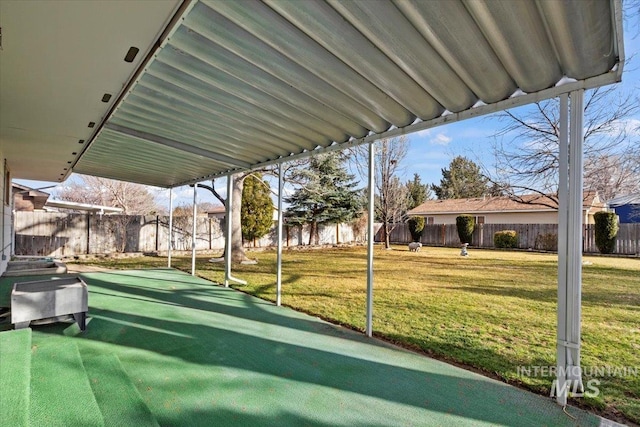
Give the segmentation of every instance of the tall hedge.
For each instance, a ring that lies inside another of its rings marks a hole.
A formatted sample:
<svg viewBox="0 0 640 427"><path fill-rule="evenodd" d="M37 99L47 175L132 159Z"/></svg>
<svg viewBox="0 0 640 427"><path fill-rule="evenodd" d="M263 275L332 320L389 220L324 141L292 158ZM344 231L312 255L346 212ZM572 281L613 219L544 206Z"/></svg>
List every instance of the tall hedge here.
<svg viewBox="0 0 640 427"><path fill-rule="evenodd" d="M260 238L268 234L273 224L273 216L274 208L271 196L268 182L263 181L261 174L253 174L245 177L242 196L241 213L241 227L243 239L249 241Z"/></svg>
<svg viewBox="0 0 640 427"><path fill-rule="evenodd" d="M619 228L617 215L613 212L597 212L594 214L595 226L595 243L599 250L603 254L610 254L615 250L617 233Z"/></svg>
<svg viewBox="0 0 640 427"><path fill-rule="evenodd" d="M462 244L466 243L471 244L474 229L475 221L474 217L470 215L461 215L456 218L456 223L458 235Z"/></svg>
<svg viewBox="0 0 640 427"><path fill-rule="evenodd" d="M412 238L414 242L419 242L422 236L424 230L425 222L425 217L411 217L408 221L408 225Z"/></svg>

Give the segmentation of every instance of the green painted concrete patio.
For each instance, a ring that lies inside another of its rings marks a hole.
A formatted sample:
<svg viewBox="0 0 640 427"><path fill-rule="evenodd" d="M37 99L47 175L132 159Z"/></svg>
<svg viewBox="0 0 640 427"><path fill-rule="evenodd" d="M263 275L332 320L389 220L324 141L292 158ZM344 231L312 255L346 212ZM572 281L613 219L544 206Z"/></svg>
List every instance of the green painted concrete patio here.
<svg viewBox="0 0 640 427"><path fill-rule="evenodd" d="M90 319L86 333L81 334L77 326L63 323L0 333L3 384L21 384L25 391L3 388L0 398L2 413L17 425L48 426L136 425L189 426L291 425L296 426L448 426L510 425L525 426L601 425L602 419L579 409L567 408L574 421L554 401L379 341L300 313L171 269L151 269L82 274L89 287ZM0 283L1 300L6 300L7 284Z"/></svg>

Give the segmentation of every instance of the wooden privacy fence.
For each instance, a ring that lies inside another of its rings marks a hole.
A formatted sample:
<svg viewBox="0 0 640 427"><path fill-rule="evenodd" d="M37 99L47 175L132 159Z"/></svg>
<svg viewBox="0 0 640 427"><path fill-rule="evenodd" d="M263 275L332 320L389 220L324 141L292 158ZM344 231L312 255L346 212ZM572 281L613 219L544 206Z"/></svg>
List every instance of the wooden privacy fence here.
<svg viewBox="0 0 640 427"><path fill-rule="evenodd" d="M518 248L523 249L530 249L557 251L557 236L558 228L557 224L478 224L474 231L471 246L490 248L494 248L493 237L496 232L504 230L513 230L517 232L518 238ZM460 247L460 242L455 224L436 224L432 225L425 225L421 240L424 245L439 246ZM640 224L633 224L625 223L620 225L617 240L615 253L629 255L640 255ZM583 248L585 253L599 253L595 242L595 230L593 225L585 225L583 235ZM395 243L410 243L412 239L407 224L398 224L391 233L390 240ZM381 231L376 234L376 241L382 241Z"/></svg>
<svg viewBox="0 0 640 427"><path fill-rule="evenodd" d="M69 256L85 254L120 252L145 252L166 251L168 247L168 216L140 216L37 212L15 212L15 255ZM488 248L493 248L493 236L496 231L515 230L518 235L518 245L520 249L557 250L557 224L482 224L477 226L473 235L472 246ZM224 237L218 218L197 217L196 250L223 249ZM319 226L320 244L361 242L367 241L365 232L350 224ZM426 225L421 240L424 245L460 247L456 225ZM615 254L640 255L640 224L620 224ZM174 217L173 250L191 250L192 217ZM309 228L305 227L284 227L283 245L288 246L299 246L309 244ZM586 225L584 229L583 241L584 253L597 253L594 225ZM395 243L407 243L412 241L407 224L398 224L391 233L390 240ZM275 246L277 242L275 226L268 235L254 242L247 242L245 246L266 247ZM380 224L376 224L376 241L381 241Z"/></svg>
<svg viewBox="0 0 640 427"><path fill-rule="evenodd" d="M147 252L166 251L168 247L168 216L105 215L72 213L58 213L17 211L14 216L15 242L14 254L19 255L35 255L59 257L86 254L121 252ZM220 222L217 218L196 217L196 250L211 250L224 248L224 237ZM320 244L348 243L367 239L362 230L358 230L349 224L319 226ZM191 250L192 217L173 217L173 226L172 249L177 250ZM308 244L310 231L305 227L284 227L283 245L296 246ZM264 247L275 246L277 242L276 230L274 226L268 235L254 242L247 242L246 246Z"/></svg>
<svg viewBox="0 0 640 427"><path fill-rule="evenodd" d="M143 252L166 251L168 243L168 217L156 216L105 215L70 213L27 212L16 212L14 219L15 237L15 255L69 256L83 254L122 252ZM222 236L216 219L198 218L197 227L197 247L204 250L216 245L216 240ZM174 223L173 247L177 250L186 250L191 248L191 219L176 217Z"/></svg>

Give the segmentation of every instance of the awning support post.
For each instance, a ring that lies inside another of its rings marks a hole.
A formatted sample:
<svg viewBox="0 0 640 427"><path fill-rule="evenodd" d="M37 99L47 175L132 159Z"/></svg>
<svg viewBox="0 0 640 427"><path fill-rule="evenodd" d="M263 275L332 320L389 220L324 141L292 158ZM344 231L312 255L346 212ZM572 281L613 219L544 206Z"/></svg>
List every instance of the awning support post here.
<svg viewBox="0 0 640 427"><path fill-rule="evenodd" d="M229 287L231 276L231 259L232 253L231 249L232 241L232 204L233 188L232 184L233 180L233 175L227 175L227 196L226 203L225 226L226 224L225 251L224 257L225 263L225 273L224 286Z"/></svg>
<svg viewBox="0 0 640 427"><path fill-rule="evenodd" d="M172 244L173 238L172 240L173 232L173 206L172 187L169 190L169 215L168 238L168 268L171 268Z"/></svg>
<svg viewBox="0 0 640 427"><path fill-rule="evenodd" d="M554 390L558 404L566 406L569 393L584 393L580 363L581 335L581 288L582 284L583 196L583 111L584 90L570 92L571 107L569 110L569 95L563 94L560 99L559 177L558 242L558 299L557 340L557 376Z"/></svg>
<svg viewBox="0 0 640 427"><path fill-rule="evenodd" d="M283 164L280 162L278 170L278 202L277 211L278 209L277 218L277 269L276 292L276 305L281 307L282 270L282 253L283 245L282 241L283 237L283 187L284 180L283 173Z"/></svg>
<svg viewBox="0 0 640 427"><path fill-rule="evenodd" d="M366 336L371 337L373 333L372 327L373 309L373 261L374 235L374 188L375 166L375 149L374 144L372 141L369 145L369 157L368 161L369 165L368 176L368 230L367 235L368 239L367 254L367 282L366 317Z"/></svg>
<svg viewBox="0 0 640 427"><path fill-rule="evenodd" d="M194 183L193 188L193 215L192 213L193 218L192 235L192 252L191 275L195 277L196 243L197 219L197 184Z"/></svg>

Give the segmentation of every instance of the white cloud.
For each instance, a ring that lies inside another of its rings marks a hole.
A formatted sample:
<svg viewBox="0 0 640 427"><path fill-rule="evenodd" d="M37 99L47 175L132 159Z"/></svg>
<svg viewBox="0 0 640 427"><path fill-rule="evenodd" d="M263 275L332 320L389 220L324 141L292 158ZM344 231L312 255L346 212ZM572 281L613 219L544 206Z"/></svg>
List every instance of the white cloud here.
<svg viewBox="0 0 640 427"><path fill-rule="evenodd" d="M410 134L410 137L415 138L420 138L427 137L431 135L431 130L432 129L429 128L416 132Z"/></svg>
<svg viewBox="0 0 640 427"><path fill-rule="evenodd" d="M452 138L447 136L443 133L438 133L437 135L429 140L429 143L435 145L447 146L452 140Z"/></svg>
<svg viewBox="0 0 640 427"><path fill-rule="evenodd" d="M618 136L621 134L625 134L633 137L640 136L640 119L631 118L629 119L618 120L613 122L612 121L609 131L606 133L612 136Z"/></svg>

